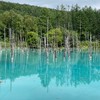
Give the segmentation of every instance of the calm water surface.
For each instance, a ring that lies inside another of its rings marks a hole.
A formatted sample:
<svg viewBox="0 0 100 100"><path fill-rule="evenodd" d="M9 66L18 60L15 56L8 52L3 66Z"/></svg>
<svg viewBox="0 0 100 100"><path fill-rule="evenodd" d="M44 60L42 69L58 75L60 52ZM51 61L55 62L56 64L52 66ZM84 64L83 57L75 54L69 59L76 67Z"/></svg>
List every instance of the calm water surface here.
<svg viewBox="0 0 100 100"><path fill-rule="evenodd" d="M14 54L14 59L12 63L11 58L10 50L5 51L6 50L0 51L0 100L100 100L100 52L93 52L92 55L92 59L89 59L89 55L88 51L83 51L79 52L75 51L71 53L70 57L66 56L65 60L63 56L63 52L57 52L57 59L55 59L52 51L49 52L49 56L47 59L47 55L45 51L42 51L42 53L39 52L39 50L29 50L24 52L20 50L16 50Z"/></svg>

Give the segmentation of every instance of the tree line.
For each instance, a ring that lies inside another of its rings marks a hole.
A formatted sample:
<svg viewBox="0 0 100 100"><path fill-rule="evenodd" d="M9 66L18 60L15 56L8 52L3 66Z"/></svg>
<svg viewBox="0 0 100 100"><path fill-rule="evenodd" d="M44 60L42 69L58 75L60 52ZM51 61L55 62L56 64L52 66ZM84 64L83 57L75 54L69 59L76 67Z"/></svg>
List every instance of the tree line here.
<svg viewBox="0 0 100 100"><path fill-rule="evenodd" d="M96 40L100 40L100 10L94 9L92 7L88 7L86 6L82 8L80 8L77 4L74 6L65 6L63 5L57 6L57 9L44 8L35 6L32 6L24 4L13 3L0 1L0 40L3 41L5 37L6 42L7 41L10 41L9 36L9 32L11 28L12 38L13 36L16 43L17 45L19 41L20 42L24 42L27 41L28 46L33 47L38 47L41 39L41 45L43 44L42 42L48 42L48 45L53 47L58 46L63 46L65 43L65 37L70 36L70 41L76 37L78 37L74 40L77 42L77 38L80 41L87 41L90 39L90 35L92 36L92 40L94 41Z"/></svg>

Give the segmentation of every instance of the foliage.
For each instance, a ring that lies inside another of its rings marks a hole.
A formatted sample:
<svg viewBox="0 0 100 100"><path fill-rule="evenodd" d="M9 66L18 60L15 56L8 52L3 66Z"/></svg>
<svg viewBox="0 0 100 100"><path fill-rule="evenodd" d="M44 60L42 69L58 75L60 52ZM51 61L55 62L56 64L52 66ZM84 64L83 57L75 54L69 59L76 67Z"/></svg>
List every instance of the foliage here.
<svg viewBox="0 0 100 100"><path fill-rule="evenodd" d="M62 44L63 38L63 34L60 29L61 28L58 28L50 30L47 34L49 38L48 42L50 43L48 44L53 44L53 43L55 44L51 46L55 47L53 46L58 46Z"/></svg>
<svg viewBox="0 0 100 100"><path fill-rule="evenodd" d="M77 34L77 38L81 41L89 41L89 35L92 34L93 38L96 40L100 40L100 10L97 10L90 7L84 6L86 7L81 8L77 5L70 7L69 6L65 7L64 5L58 6L57 5L57 9L41 8L43 7L32 6L23 4L23 5L17 3L13 3L0 1L0 40L3 40L4 36L4 30L5 28L6 38L9 38L9 28L11 28L16 38L15 41L25 41L27 37L27 39L28 45L31 47L38 47L38 39L44 36L48 34L49 36L49 44L53 46L54 48L54 45L57 46L62 46L63 43L64 45L64 36L66 36L70 35L71 38L75 37ZM36 45L32 45L35 44L36 42ZM48 24L47 22L48 19ZM34 41L35 38L35 43ZM54 42L55 44L53 44ZM42 33L42 36L41 35Z"/></svg>
<svg viewBox="0 0 100 100"><path fill-rule="evenodd" d="M30 48L38 48L39 42L39 38L37 33L33 32L28 32L27 35L27 42Z"/></svg>

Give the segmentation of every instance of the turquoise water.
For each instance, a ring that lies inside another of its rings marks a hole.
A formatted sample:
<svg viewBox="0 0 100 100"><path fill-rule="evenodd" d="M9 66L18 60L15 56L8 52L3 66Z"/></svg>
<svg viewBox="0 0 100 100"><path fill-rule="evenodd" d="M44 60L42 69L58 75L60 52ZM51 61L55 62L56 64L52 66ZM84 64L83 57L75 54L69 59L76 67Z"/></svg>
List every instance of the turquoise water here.
<svg viewBox="0 0 100 100"><path fill-rule="evenodd" d="M0 51L0 100L100 100L100 52L93 52L92 55L92 59L89 58L89 54L88 51L83 51L79 52L75 51L71 52L71 54L69 58L66 53L66 58L63 57L64 54L63 51L58 51L57 54L57 59L55 59L55 58L52 51L49 52L49 55L47 60L47 55L45 51L40 52L39 50L30 50L26 51L16 50L14 54L14 58L12 62L11 57L10 50L5 51L5 50L2 51Z"/></svg>

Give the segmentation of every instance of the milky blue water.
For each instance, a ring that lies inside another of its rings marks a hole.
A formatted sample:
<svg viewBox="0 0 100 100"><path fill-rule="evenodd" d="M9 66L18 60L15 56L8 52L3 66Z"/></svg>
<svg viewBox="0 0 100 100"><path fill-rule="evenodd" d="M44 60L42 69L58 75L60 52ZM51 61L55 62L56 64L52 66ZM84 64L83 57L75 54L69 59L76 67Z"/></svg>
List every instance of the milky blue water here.
<svg viewBox="0 0 100 100"><path fill-rule="evenodd" d="M28 50L26 51L16 50L14 54L14 58L12 62L11 57L11 55L10 50L5 51L6 50L0 51L0 100L100 100L100 52L93 52L92 55L92 59L89 58L89 54L88 51L81 51L79 52L75 51L71 52L71 54L69 58L66 53L66 58L63 57L64 54L63 51L58 51L57 54L57 58L55 58L53 52L51 51L50 50L48 58L47 55L45 51L40 52L39 50Z"/></svg>

